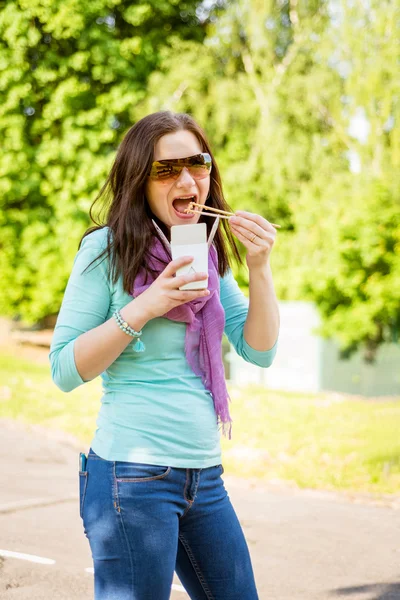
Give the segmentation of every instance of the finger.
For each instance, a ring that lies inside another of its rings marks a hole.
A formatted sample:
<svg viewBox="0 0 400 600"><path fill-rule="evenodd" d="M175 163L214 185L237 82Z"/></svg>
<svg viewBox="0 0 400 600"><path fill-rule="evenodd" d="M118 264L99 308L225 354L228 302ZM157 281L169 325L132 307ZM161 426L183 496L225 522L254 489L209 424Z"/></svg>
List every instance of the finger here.
<svg viewBox="0 0 400 600"><path fill-rule="evenodd" d="M269 221L260 215L252 213L245 211L236 211L234 214L240 218L245 218L256 223L261 227L269 231L276 231Z"/></svg>
<svg viewBox="0 0 400 600"><path fill-rule="evenodd" d="M229 219L229 223L233 228L233 226L243 228L249 231L249 237L256 235L261 238L264 237L267 232L267 229L262 227L255 222L243 217L233 217Z"/></svg>
<svg viewBox="0 0 400 600"><path fill-rule="evenodd" d="M253 247L262 248L266 248L266 241L242 228L239 229L233 228L232 229L233 232L244 245L249 248Z"/></svg>
<svg viewBox="0 0 400 600"><path fill-rule="evenodd" d="M171 298L182 303L189 302L194 300L198 298L209 296L210 292L207 288L206 290L197 290L189 291L175 290L171 291Z"/></svg>
<svg viewBox="0 0 400 600"><path fill-rule="evenodd" d="M167 283L174 289L176 289L188 283L196 281L207 280L208 278L208 274L203 272L198 272L194 274L188 274L177 276ZM205 285L207 285L207 281L206 283Z"/></svg>
<svg viewBox="0 0 400 600"><path fill-rule="evenodd" d="M160 275L169 278L176 274L177 270L183 266L190 264L194 260L194 256L183 256L173 260L172 260L162 272Z"/></svg>
<svg viewBox="0 0 400 600"><path fill-rule="evenodd" d="M232 226L232 231L239 240L247 247L249 247L250 243L249 239L242 234L240 230L235 227Z"/></svg>
<svg viewBox="0 0 400 600"><path fill-rule="evenodd" d="M246 229L239 226L232 227L232 230L236 235L240 233L246 240L258 246L264 246L269 243L274 243L275 236L271 234L264 232L262 237L255 234Z"/></svg>

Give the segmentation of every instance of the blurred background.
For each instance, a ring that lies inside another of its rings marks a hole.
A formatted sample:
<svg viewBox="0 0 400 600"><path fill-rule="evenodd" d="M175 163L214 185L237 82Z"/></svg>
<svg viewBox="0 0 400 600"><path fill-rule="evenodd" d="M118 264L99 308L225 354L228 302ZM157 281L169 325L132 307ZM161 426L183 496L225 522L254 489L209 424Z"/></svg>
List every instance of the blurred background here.
<svg viewBox="0 0 400 600"><path fill-rule="evenodd" d="M328 600L343 597L359 600L399 600L398 573L400 485L400 102L400 0L1 0L0 15L0 599L86 599L93 596L92 559L78 513L78 450L87 451L95 430L101 395L99 378L65 395L51 381L48 355L52 332L80 238L90 225L89 208L105 180L119 144L128 128L146 114L163 109L192 113L207 133L222 174L225 195L232 209L247 209L281 225L271 259L281 315L281 329L275 362L266 370L240 360L224 338L223 355L234 423L232 441L222 438L224 477L249 545L261 600ZM171 600L188 597L176 576L171 591ZM246 268L233 272L245 294L249 293Z"/></svg>
<svg viewBox="0 0 400 600"><path fill-rule="evenodd" d="M281 310L282 327L277 358L269 370L258 369L234 357L225 339L224 354L226 373L232 397L233 441L223 443L225 471L236 475L312 488L393 494L399 491L400 477L400 217L400 107L400 0L203 0L92 0L5 0L0 3L0 277L1 348L0 353L0 417L40 425L77 436L85 449L93 436L101 392L98 379L65 396L51 381L47 356L51 334L81 235L90 225L88 210L106 177L125 131L142 116L163 109L190 112L206 130L222 173L226 198L233 209L247 209L282 225L272 256L272 268ZM243 290L247 294L247 271L234 272Z"/></svg>

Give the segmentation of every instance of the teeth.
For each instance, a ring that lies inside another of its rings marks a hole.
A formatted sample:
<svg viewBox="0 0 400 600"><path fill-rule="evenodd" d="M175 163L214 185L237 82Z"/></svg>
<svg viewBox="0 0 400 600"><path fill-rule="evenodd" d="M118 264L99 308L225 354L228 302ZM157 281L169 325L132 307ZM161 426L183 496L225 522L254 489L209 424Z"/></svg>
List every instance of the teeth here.
<svg viewBox="0 0 400 600"><path fill-rule="evenodd" d="M173 200L173 206L176 211L183 216L187 217L189 216L188 211L190 207L192 202L196 200L196 196L194 195L189 195L191 196L187 196L175 197Z"/></svg>
<svg viewBox="0 0 400 600"><path fill-rule="evenodd" d="M196 196L192 195L190 196L186 196L178 197L174 198L173 203L175 210L181 214L186 215L187 215L187 210L189 206L190 208L191 202L193 202L196 198ZM182 201L186 203L185 205L177 206L178 202L176 201Z"/></svg>

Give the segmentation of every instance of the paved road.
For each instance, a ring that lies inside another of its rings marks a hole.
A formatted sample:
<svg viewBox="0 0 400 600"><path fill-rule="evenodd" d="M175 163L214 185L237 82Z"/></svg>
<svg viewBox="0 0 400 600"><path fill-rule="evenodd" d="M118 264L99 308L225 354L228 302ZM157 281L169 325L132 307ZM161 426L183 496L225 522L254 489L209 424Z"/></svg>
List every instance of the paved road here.
<svg viewBox="0 0 400 600"><path fill-rule="evenodd" d="M225 485L243 526L249 544L261 600L400 600L400 510L396 509L400 504L378 506L365 501L359 502L337 495L263 486L258 486L224 475ZM80 448L72 438L47 433L39 428L26 427L12 422L0 421L0 600L90 600L93 596L93 575L86 570L92 567L89 544L83 534L77 503L77 455ZM52 564L35 563L4 555L4 551L22 553L52 559ZM187 596L176 576L170 600L187 600Z"/></svg>

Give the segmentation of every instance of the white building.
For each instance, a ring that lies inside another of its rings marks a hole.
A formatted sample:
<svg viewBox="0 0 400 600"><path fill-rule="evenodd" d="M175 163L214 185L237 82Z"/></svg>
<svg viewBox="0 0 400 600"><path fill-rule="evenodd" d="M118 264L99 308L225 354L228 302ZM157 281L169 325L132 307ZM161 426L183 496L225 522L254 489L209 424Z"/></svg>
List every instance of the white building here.
<svg viewBox="0 0 400 600"><path fill-rule="evenodd" d="M234 350L230 350L226 339L228 353L224 355L227 380L235 385L258 384L270 389L304 392L335 391L366 396L381 396L400 395L400 344L386 344L378 349L375 364L365 363L360 350L348 360L342 360L339 355L338 346L335 342L321 338L314 333L314 329L320 324L320 318L314 304L306 302L279 302L281 325L277 352L273 365L266 370L250 364L239 357Z"/></svg>

